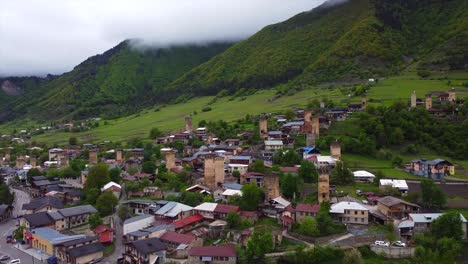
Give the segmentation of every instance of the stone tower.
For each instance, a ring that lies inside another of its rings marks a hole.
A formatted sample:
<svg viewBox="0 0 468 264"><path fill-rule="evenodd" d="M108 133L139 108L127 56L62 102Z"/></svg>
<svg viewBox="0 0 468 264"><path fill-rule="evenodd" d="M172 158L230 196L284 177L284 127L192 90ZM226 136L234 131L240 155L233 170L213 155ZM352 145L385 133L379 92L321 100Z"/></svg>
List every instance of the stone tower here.
<svg viewBox="0 0 468 264"><path fill-rule="evenodd" d="M29 163L32 167L36 167L37 165L37 160L36 156L31 155L30 158Z"/></svg>
<svg viewBox="0 0 468 264"><path fill-rule="evenodd" d="M167 170L171 170L171 169L175 168L175 151L173 150L167 150L169 151L165 151L165 162L166 168Z"/></svg>
<svg viewBox="0 0 468 264"><path fill-rule="evenodd" d="M268 136L268 122L266 117L265 116L261 116L259 122L259 129L260 137L264 139L266 139Z"/></svg>
<svg viewBox="0 0 468 264"><path fill-rule="evenodd" d="M310 133L306 134L306 145L307 147L311 147L315 146L316 142L315 144L315 134L313 133Z"/></svg>
<svg viewBox="0 0 468 264"><path fill-rule="evenodd" d="M430 110L432 107L432 98L431 94L427 94L425 98L425 108L426 110Z"/></svg>
<svg viewBox="0 0 468 264"><path fill-rule="evenodd" d="M361 110L365 111L367 106L367 100L365 96L364 95L361 99Z"/></svg>
<svg viewBox="0 0 468 264"><path fill-rule="evenodd" d="M272 199L276 198L280 196L279 177L279 175L274 173L270 173L272 174L266 174L263 178L263 182L264 180L263 186L265 190L265 199L268 201Z"/></svg>
<svg viewBox="0 0 468 264"><path fill-rule="evenodd" d="M318 199L319 203L321 203L325 201L329 202L330 200L330 196L329 177L329 170L324 168L319 170L318 185Z"/></svg>
<svg viewBox="0 0 468 264"><path fill-rule="evenodd" d="M456 100L456 92L454 87L453 87L449 90L448 94L449 92L449 95L448 100L452 103L454 103Z"/></svg>
<svg viewBox="0 0 468 264"><path fill-rule="evenodd" d="M312 111L310 110L305 110L304 113L304 123L306 124L310 124L312 119L311 120L312 116Z"/></svg>
<svg viewBox="0 0 468 264"><path fill-rule="evenodd" d="M209 190L213 190L216 185L215 172L214 156L206 156L204 160L204 182L207 187L211 189Z"/></svg>
<svg viewBox="0 0 468 264"><path fill-rule="evenodd" d="M186 116L185 119L185 131L189 131L191 132L193 131L192 118L190 116Z"/></svg>
<svg viewBox="0 0 468 264"><path fill-rule="evenodd" d="M60 161L60 167L63 168L68 166L69 162L67 155L63 155L60 160L59 163Z"/></svg>
<svg viewBox="0 0 468 264"><path fill-rule="evenodd" d="M123 153L122 149L118 148L120 149L116 149L116 160L119 164L123 159Z"/></svg>
<svg viewBox="0 0 468 264"><path fill-rule="evenodd" d="M4 158L6 159L4 159L7 164L8 161L9 163L11 159L11 155L10 152L7 151L5 154Z"/></svg>
<svg viewBox="0 0 468 264"><path fill-rule="evenodd" d="M413 93L411 95L411 108L415 108L417 105L417 100L416 93L414 90Z"/></svg>
<svg viewBox="0 0 468 264"><path fill-rule="evenodd" d="M92 165L96 165L98 161L97 151L94 149L90 150L89 151L89 164Z"/></svg>
<svg viewBox="0 0 468 264"><path fill-rule="evenodd" d="M219 186L224 183L225 178L224 165L224 158L220 156L218 156L214 158L214 170L215 180L215 184L214 188L218 187Z"/></svg>
<svg viewBox="0 0 468 264"><path fill-rule="evenodd" d="M16 163L16 168L21 169L23 169L25 163L25 159L23 155L21 155L17 158Z"/></svg>
<svg viewBox="0 0 468 264"><path fill-rule="evenodd" d="M337 141L339 140L335 140L335 141L331 143L330 148L330 152L332 157L336 159L340 159L341 157L341 147L339 142Z"/></svg>
<svg viewBox="0 0 468 264"><path fill-rule="evenodd" d="M320 132L320 125L319 118L318 116L314 116L313 118L312 116L312 133L315 134L315 139L317 140L319 138Z"/></svg>

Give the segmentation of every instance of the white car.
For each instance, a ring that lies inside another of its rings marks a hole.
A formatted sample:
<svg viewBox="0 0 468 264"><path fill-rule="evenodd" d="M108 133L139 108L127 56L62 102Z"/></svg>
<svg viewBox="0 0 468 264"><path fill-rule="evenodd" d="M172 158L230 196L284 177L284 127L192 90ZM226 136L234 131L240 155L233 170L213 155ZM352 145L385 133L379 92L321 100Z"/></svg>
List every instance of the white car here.
<svg viewBox="0 0 468 264"><path fill-rule="evenodd" d="M398 247L406 247L406 244L400 241L396 241L391 244Z"/></svg>
<svg viewBox="0 0 468 264"><path fill-rule="evenodd" d="M11 264L21 264L21 263L20 259L15 259L13 260L12 260L8 263Z"/></svg>
<svg viewBox="0 0 468 264"><path fill-rule="evenodd" d="M383 246L388 247L389 246L389 242L381 241L375 241L375 243L374 244L378 246Z"/></svg>

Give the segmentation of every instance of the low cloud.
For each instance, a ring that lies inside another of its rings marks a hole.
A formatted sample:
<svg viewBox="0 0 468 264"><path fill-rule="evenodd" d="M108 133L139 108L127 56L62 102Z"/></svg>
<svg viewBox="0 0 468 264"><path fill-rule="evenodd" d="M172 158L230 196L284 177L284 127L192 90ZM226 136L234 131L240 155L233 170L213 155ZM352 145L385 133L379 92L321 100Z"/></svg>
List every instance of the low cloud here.
<svg viewBox="0 0 468 264"><path fill-rule="evenodd" d="M46 1L36 0L16 0L14 1L0 1L0 76L19 75L43 75L48 73L57 74L68 71L88 57L105 51L114 46L124 39L139 38L144 45L161 46L187 44L200 44L216 41L234 41L246 38L267 25L280 22L298 13L309 10L323 3L324 0L243 0L228 1L218 0L141 0L137 1L109 0L50 0Z"/></svg>

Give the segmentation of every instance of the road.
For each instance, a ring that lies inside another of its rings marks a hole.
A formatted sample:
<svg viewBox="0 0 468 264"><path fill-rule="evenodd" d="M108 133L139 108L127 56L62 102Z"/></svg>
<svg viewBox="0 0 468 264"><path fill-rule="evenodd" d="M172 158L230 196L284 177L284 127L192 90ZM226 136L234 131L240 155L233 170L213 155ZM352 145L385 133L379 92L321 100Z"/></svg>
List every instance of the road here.
<svg viewBox="0 0 468 264"><path fill-rule="evenodd" d="M113 215L113 225L115 241L114 242L115 249L113 253L107 257L103 259L104 260L100 263L107 264L113 264L117 263L118 258L122 257L122 253L124 252L123 235L123 228L122 223L118 215L117 211L116 209ZM119 204L117 207L126 199L126 194L124 190L124 185L122 185L122 192L119 200Z"/></svg>
<svg viewBox="0 0 468 264"><path fill-rule="evenodd" d="M7 255L11 257L11 259L20 259L22 264L35 264L40 263L38 260L34 259L29 255L13 247L13 244L6 244L6 236L11 235L16 228L16 224L18 220L13 218L1 224L0 225L0 255ZM24 214L23 210L21 209L23 204L30 202L30 198L28 194L23 191L11 188L15 194L15 199L13 205L14 207L13 212L13 216L16 216Z"/></svg>

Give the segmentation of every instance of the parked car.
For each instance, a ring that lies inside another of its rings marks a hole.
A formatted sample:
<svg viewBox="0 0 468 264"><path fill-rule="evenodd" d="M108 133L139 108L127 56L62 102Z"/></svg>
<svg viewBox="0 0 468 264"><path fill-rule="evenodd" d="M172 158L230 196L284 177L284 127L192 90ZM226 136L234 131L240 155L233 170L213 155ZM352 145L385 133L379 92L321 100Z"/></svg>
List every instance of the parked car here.
<svg viewBox="0 0 468 264"><path fill-rule="evenodd" d="M19 259L15 259L13 260L12 260L8 263L11 264L21 264L21 260Z"/></svg>
<svg viewBox="0 0 468 264"><path fill-rule="evenodd" d="M5 261L11 258L7 255L4 255L0 257L0 261Z"/></svg>
<svg viewBox="0 0 468 264"><path fill-rule="evenodd" d="M13 238L12 235L8 235L6 238L6 243L12 243Z"/></svg>
<svg viewBox="0 0 468 264"><path fill-rule="evenodd" d="M391 244L394 246L401 247L406 247L406 244L400 241L395 241Z"/></svg>
<svg viewBox="0 0 468 264"><path fill-rule="evenodd" d="M388 247L389 246L389 242L381 241L375 241L375 243L374 244L378 246L383 246Z"/></svg>

